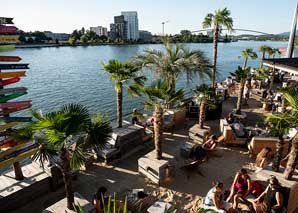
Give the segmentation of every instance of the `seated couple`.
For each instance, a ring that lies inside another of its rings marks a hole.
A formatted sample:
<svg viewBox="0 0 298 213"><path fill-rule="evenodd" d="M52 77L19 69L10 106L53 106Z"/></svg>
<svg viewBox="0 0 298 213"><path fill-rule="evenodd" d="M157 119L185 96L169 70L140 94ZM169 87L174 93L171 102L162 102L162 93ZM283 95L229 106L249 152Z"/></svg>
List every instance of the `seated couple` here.
<svg viewBox="0 0 298 213"><path fill-rule="evenodd" d="M207 156L208 152L213 151L216 147L218 143L217 138L215 135L212 135L211 138L201 145L202 144L199 144L193 147L190 153L190 158L194 160L201 160L205 158Z"/></svg>
<svg viewBox="0 0 298 213"><path fill-rule="evenodd" d="M227 199L227 201L224 200L224 186L222 182L217 182L213 184L214 187L209 190L204 201L203 206L205 210L209 209L221 213L229 212L238 208L238 198L243 198L243 201L252 209L250 210L259 213L278 213L282 212L283 204L283 195L282 188L277 179L273 176L268 180L269 184L263 192L251 203L245 199L252 189L252 185L249 177L244 170L239 172L236 176L232 187L230 196Z"/></svg>

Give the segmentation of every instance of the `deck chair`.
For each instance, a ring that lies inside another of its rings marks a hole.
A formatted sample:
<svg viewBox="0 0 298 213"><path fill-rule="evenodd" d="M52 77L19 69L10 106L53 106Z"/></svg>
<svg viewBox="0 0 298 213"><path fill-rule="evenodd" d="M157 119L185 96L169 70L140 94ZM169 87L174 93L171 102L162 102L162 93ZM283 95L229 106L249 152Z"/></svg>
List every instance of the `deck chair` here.
<svg viewBox="0 0 298 213"><path fill-rule="evenodd" d="M201 160L187 161L185 161L185 164L181 167L179 168L182 170L186 173L187 179L189 179L191 174L193 173L197 173L201 175L201 176L205 176L199 171L199 166L203 163L207 162L207 160L205 159Z"/></svg>

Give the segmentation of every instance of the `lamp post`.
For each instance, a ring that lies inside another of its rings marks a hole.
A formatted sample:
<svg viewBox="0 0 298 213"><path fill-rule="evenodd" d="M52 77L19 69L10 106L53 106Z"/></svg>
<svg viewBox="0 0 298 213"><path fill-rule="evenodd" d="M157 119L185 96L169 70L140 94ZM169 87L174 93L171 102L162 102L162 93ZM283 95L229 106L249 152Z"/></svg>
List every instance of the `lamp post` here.
<svg viewBox="0 0 298 213"><path fill-rule="evenodd" d="M166 35L164 33L164 26L165 24L171 22L168 20L166 21L165 21L161 23L162 25L162 36Z"/></svg>

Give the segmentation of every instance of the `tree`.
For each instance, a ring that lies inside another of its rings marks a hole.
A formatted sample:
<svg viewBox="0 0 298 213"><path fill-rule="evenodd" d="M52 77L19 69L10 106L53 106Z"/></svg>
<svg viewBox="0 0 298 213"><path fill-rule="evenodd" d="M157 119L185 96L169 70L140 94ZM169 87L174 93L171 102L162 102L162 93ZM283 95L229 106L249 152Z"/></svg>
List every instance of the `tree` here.
<svg viewBox="0 0 298 213"><path fill-rule="evenodd" d="M221 10L220 9L215 11L213 15L212 13L207 14L202 24L204 28L208 28L212 26L213 24L213 61L212 65L213 65L212 81L212 85L215 89L216 74L217 56L217 46L218 42L219 32L222 27L226 27L229 31L232 31L233 25L233 20L230 16L230 11L226 8L225 8Z"/></svg>
<svg viewBox="0 0 298 213"><path fill-rule="evenodd" d="M212 106L214 101L215 93L215 92L214 88L204 84L201 85L196 87L195 92L197 95L198 102L200 102L199 121L199 126L202 130L204 127L205 118L206 108L208 106Z"/></svg>
<svg viewBox="0 0 298 213"><path fill-rule="evenodd" d="M274 48L270 48L268 51L269 58L271 55L273 58L274 59L276 55L280 55L281 54L279 50L280 49ZM271 79L269 87L269 91L272 91L273 86L275 77L275 69L274 65L272 71L271 75Z"/></svg>
<svg viewBox="0 0 298 213"><path fill-rule="evenodd" d="M68 40L69 44L71 45L75 45L76 41L76 38L71 36L70 36Z"/></svg>
<svg viewBox="0 0 298 213"><path fill-rule="evenodd" d="M298 88L296 87L288 87L281 89L281 90L288 104L292 109L290 112L284 112L288 114L288 119L291 128L297 128L298 124L297 115L298 117ZM284 172L284 175L285 179L292 179L293 174L296 168L298 160L298 135L296 132L296 134L292 140L292 144L286 168Z"/></svg>
<svg viewBox="0 0 298 213"><path fill-rule="evenodd" d="M128 86L128 90L130 94L134 95L138 95L137 87L143 86L145 80L146 80L145 76L141 75L138 68L128 61L123 63L121 61L115 60L110 60L108 64L102 64L103 69L109 74L111 80L115 82L115 90L117 94L117 106L118 128L122 127L122 112L123 90L123 86L132 82L132 85Z"/></svg>
<svg viewBox="0 0 298 213"><path fill-rule="evenodd" d="M39 149L33 156L33 160L39 160L43 166L44 161L55 161L55 156L59 155L59 160L55 162L60 168L63 175L68 208L73 210L74 196L72 188L72 179L71 170L82 166L91 150L94 149L101 149L105 146L106 142L110 136L112 129L104 117L100 114L94 117L91 117L88 112L87 108L79 104L70 104L64 106L59 110L42 115L42 114L34 111L33 116L38 120L32 126L20 129L16 137L24 139L32 139L39 145Z"/></svg>
<svg viewBox="0 0 298 213"><path fill-rule="evenodd" d="M248 49L244 49L242 52L242 56L244 59L243 69L245 69L246 68L248 59L256 59L257 57L257 53L252 50L254 49L250 48L246 48Z"/></svg>
<svg viewBox="0 0 298 213"><path fill-rule="evenodd" d="M205 56L203 52L199 50L191 50L187 49L184 45L180 44L176 44L175 48L170 42L168 38L164 38L163 43L165 50L164 52L153 49L149 49L145 50L143 54L137 55L134 62L137 66L147 68L151 70L155 73L158 78L160 77L167 82L168 86L174 90L175 90L176 86L176 81L182 74L186 74L188 80L190 80L196 75L202 78L211 76L209 71L210 65L208 60Z"/></svg>
<svg viewBox="0 0 298 213"><path fill-rule="evenodd" d="M76 40L80 40L81 35L80 34L77 30L75 30L71 33L70 37L76 38L74 39Z"/></svg>
<svg viewBox="0 0 298 213"><path fill-rule="evenodd" d="M269 52L268 51L272 48L271 47L266 45L263 45L259 47L259 51L260 51L262 55L261 54L260 68L264 67L263 66L263 59L265 58L265 54Z"/></svg>
<svg viewBox="0 0 298 213"><path fill-rule="evenodd" d="M289 133L290 125L290 121L288 118L287 114L284 113L280 114L271 114L271 113L266 116L266 122L269 126L271 135L279 138L279 140L276 146L276 152L274 156L272 167L272 171L278 172L280 167L280 163L281 161L284 148L284 136Z"/></svg>
<svg viewBox="0 0 298 213"><path fill-rule="evenodd" d="M245 84L246 80L248 77L250 73L250 67L244 69L239 66L238 65L238 69L233 73L230 74L235 77L237 82L239 82L240 83L239 88L238 98L237 101L236 114L241 114L241 106L243 94Z"/></svg>
<svg viewBox="0 0 298 213"><path fill-rule="evenodd" d="M184 94L182 88L176 91L168 85L165 80L157 80L148 86L144 86L139 88L140 92L145 95L147 99L144 103L145 107L154 109L153 117L154 121L154 139L156 154L156 159L162 159L162 153L163 131L163 114L170 104L172 106L177 106L183 98Z"/></svg>
<svg viewBox="0 0 298 213"><path fill-rule="evenodd" d="M85 44L86 43L88 42L88 37L86 35L82 35L80 38L80 41Z"/></svg>

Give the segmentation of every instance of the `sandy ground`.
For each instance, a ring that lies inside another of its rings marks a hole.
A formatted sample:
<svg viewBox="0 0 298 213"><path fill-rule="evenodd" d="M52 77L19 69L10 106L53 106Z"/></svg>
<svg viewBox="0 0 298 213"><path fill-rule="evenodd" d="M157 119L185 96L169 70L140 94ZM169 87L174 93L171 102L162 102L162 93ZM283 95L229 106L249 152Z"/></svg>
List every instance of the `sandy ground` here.
<svg viewBox="0 0 298 213"><path fill-rule="evenodd" d="M227 189L232 182L236 171L252 162L248 155L245 147L241 148L231 147L218 147L215 152L216 156L209 157L208 161L199 167L200 174L195 170L188 179L184 171L180 169L184 162L180 155L180 145L188 141L188 130L196 121L189 120L185 126L176 130L173 135L166 133L163 148L164 152L174 155L178 161L178 165L174 177L167 183L157 186L138 174L137 167L137 159L154 149L153 143L149 142L141 146L138 151L129 157L113 162L109 166L99 163L95 163L88 168L87 171L81 171L78 180L74 181L74 191L78 192L90 201L97 188L101 186L106 186L110 194L116 192L119 196L123 196L128 190L135 188L143 188L148 192L158 197L175 204L179 212L196 212L199 208L203 198L211 187L212 180L218 180L224 183ZM23 212L38 213L64 196L63 187L56 191L34 200L26 205L19 208L16 212ZM263 115L260 109L260 103L253 100L249 100L249 107L243 108L248 114L248 125L252 125L261 120ZM222 117L225 116L235 107L236 98L231 98L224 102ZM213 134L218 134L219 120L206 121L206 124L211 126Z"/></svg>

